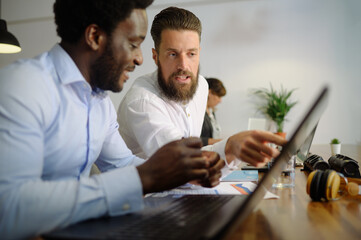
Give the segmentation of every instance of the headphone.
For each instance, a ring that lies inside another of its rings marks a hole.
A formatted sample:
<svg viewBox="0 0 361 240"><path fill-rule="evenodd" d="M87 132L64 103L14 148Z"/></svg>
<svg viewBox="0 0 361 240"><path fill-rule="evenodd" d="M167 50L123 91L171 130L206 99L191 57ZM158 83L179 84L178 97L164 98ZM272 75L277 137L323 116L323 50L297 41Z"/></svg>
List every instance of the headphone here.
<svg viewBox="0 0 361 240"><path fill-rule="evenodd" d="M316 170L310 173L307 180L307 184L306 189L308 195L315 201L319 201L323 200L327 201L332 200L338 200L337 195L340 189L341 181L341 176L345 184L345 188L343 192L347 192L349 195L354 196L361 195L361 187L357 183L353 182L348 183L348 180L342 174L330 169L324 171L320 170Z"/></svg>
<svg viewBox="0 0 361 240"><path fill-rule="evenodd" d="M321 156L314 154L312 155L310 155L304 162L304 169L302 170L308 171L319 170L323 170L330 169L330 166L328 162L324 161L324 160Z"/></svg>
<svg viewBox="0 0 361 240"><path fill-rule="evenodd" d="M330 157L328 161L331 169L332 169L343 174L344 176L348 177L357 178L361 178L358 162L355 160L347 156L339 154Z"/></svg>

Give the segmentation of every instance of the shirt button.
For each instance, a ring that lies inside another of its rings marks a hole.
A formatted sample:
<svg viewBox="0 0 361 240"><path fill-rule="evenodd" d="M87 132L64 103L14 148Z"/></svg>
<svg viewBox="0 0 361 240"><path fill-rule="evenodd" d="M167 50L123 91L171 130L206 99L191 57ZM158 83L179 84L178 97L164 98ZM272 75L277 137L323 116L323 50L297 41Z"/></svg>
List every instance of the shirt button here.
<svg viewBox="0 0 361 240"><path fill-rule="evenodd" d="M124 211L126 211L130 209L130 205L128 203L124 203L126 204L123 204L122 209Z"/></svg>
<svg viewBox="0 0 361 240"><path fill-rule="evenodd" d="M190 116L189 112L187 116L190 117Z"/></svg>

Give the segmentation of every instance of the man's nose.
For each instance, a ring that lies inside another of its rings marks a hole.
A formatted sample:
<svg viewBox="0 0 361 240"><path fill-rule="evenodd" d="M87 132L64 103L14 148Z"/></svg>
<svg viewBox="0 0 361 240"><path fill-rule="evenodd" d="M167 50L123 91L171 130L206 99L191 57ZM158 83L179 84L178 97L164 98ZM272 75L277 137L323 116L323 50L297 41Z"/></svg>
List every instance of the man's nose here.
<svg viewBox="0 0 361 240"><path fill-rule="evenodd" d="M134 64L139 66L140 65L143 63L143 57L141 49L140 49L135 53L134 60Z"/></svg>
<svg viewBox="0 0 361 240"><path fill-rule="evenodd" d="M180 70L185 70L186 68L187 63L186 56L185 56L181 54L180 56L179 54L179 57L177 65L177 69Z"/></svg>

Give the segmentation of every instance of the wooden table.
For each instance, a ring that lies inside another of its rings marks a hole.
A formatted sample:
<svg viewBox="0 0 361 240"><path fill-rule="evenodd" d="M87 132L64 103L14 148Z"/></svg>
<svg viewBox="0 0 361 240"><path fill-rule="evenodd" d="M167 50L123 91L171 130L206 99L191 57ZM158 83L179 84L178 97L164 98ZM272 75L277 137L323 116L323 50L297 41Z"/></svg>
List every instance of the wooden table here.
<svg viewBox="0 0 361 240"><path fill-rule="evenodd" d="M263 200L258 207L237 229L227 240L244 239L250 240L255 239L337 239L345 240L350 239L361 239L361 196L355 197L344 196L340 200L328 202L313 202L306 192L306 184L308 173L300 170L302 168L296 168L296 176L295 181L296 185L294 188L278 189L273 189L270 191L281 197L276 199ZM341 153L359 161L361 167L361 146L353 145L343 145ZM316 145L311 148L312 153L320 155L327 161L331 154L329 145Z"/></svg>

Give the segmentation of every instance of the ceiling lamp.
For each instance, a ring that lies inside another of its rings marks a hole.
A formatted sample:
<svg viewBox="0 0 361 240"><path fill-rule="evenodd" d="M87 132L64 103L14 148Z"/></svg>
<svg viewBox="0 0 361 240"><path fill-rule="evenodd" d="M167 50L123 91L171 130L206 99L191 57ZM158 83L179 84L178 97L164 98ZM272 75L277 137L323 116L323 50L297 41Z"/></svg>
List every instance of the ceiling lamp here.
<svg viewBox="0 0 361 240"><path fill-rule="evenodd" d="M14 35L7 31L7 25L5 20L1 19L0 20L0 53L17 53L21 51L21 49L20 45L18 41Z"/></svg>

